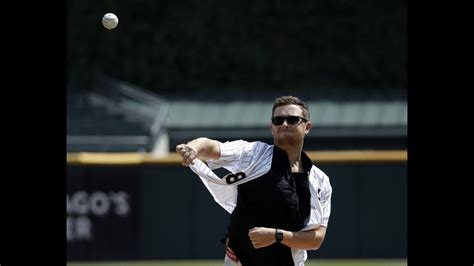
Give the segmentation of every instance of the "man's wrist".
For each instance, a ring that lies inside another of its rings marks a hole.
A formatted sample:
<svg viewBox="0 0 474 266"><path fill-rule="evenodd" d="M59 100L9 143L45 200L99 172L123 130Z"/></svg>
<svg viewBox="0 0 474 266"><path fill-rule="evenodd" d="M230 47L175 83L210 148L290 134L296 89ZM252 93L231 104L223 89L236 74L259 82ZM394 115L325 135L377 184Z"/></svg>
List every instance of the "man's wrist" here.
<svg viewBox="0 0 474 266"><path fill-rule="evenodd" d="M276 227L275 232L275 239L277 243L281 243L281 242L283 239L283 233L281 229L277 229Z"/></svg>

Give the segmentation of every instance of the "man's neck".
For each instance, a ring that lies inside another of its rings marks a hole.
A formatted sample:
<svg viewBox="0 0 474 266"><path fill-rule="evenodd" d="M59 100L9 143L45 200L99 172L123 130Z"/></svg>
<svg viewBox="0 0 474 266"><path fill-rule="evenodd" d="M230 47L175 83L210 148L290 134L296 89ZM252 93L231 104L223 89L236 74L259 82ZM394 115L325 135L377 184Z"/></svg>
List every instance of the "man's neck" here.
<svg viewBox="0 0 474 266"><path fill-rule="evenodd" d="M288 158L290 167L292 170L292 172L302 172L303 170L303 165L301 159L301 152L302 152L301 148L297 148L299 149L287 150L286 151Z"/></svg>
<svg viewBox="0 0 474 266"><path fill-rule="evenodd" d="M297 162L300 162L301 160L301 151L297 151L291 152L287 151L288 161L289 159L290 166Z"/></svg>

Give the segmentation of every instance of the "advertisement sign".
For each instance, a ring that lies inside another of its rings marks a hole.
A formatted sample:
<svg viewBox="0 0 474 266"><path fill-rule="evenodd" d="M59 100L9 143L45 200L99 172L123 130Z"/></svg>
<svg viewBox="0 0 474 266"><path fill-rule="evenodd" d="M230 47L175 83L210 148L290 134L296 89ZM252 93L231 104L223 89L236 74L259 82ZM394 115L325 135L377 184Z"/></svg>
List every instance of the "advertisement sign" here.
<svg viewBox="0 0 474 266"><path fill-rule="evenodd" d="M99 167L84 167L68 166L67 177L66 209L67 213L66 220L67 257L68 261L78 260L125 259L137 259L138 253L137 192L139 175L137 169L124 167L115 168Z"/></svg>

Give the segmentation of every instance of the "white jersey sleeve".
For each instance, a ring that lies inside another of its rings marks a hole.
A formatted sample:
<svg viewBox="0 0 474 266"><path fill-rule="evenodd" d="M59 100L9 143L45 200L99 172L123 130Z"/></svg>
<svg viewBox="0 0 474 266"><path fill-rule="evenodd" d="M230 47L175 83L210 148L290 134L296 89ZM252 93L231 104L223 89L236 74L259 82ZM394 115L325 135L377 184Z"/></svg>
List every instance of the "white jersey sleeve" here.
<svg viewBox="0 0 474 266"><path fill-rule="evenodd" d="M310 206L311 204L310 215L305 223L305 227L301 231L305 231L317 228L321 226L327 227L329 220L331 208L331 204L332 188L328 177L325 173L315 166L313 165L309 175L309 186L311 195ZM307 254L306 250L293 248L291 250L295 266L303 265L307 258Z"/></svg>
<svg viewBox="0 0 474 266"><path fill-rule="evenodd" d="M311 206L310 215L305 225L305 227L302 231L313 229L322 226L327 227L328 225L331 209L331 204L332 188L330 183L329 178L322 170L313 165L309 176L309 180L311 196Z"/></svg>
<svg viewBox="0 0 474 266"><path fill-rule="evenodd" d="M320 201L322 212L322 220L321 225L327 228L331 211L331 206L332 188L328 176L323 173L324 175L321 186L322 188L320 195Z"/></svg>
<svg viewBox="0 0 474 266"><path fill-rule="evenodd" d="M230 141L223 143L219 143L220 151L221 151L220 158L216 160L207 160L208 167L211 169L215 169L223 167L233 173L244 172L248 175L255 175L255 171L262 166L271 165L272 155L272 146L262 142L257 141L255 142L249 142L241 140L237 140L235 141ZM265 174L263 173L259 175Z"/></svg>

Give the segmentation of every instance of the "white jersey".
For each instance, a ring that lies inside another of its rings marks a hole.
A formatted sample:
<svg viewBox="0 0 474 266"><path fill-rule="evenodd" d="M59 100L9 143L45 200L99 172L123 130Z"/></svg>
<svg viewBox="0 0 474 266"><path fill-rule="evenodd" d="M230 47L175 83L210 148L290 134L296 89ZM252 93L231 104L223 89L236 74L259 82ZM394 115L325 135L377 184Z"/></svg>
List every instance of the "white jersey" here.
<svg viewBox="0 0 474 266"><path fill-rule="evenodd" d="M237 199L237 186L243 183L248 182L265 174L271 169L274 145L270 145L262 142L248 142L241 140L220 143L221 157L217 160L208 160L207 165L197 159L190 165L190 169L198 175L217 203L231 214L236 205ZM327 175L313 164L309 174L309 189L311 194L310 205L310 215L305 221L304 228L300 231L305 231L317 228L322 225L327 228L331 209L331 202L332 188ZM295 265L303 265L307 258L306 250L292 248L291 251ZM216 175L212 170L223 167L232 173L222 178Z"/></svg>

